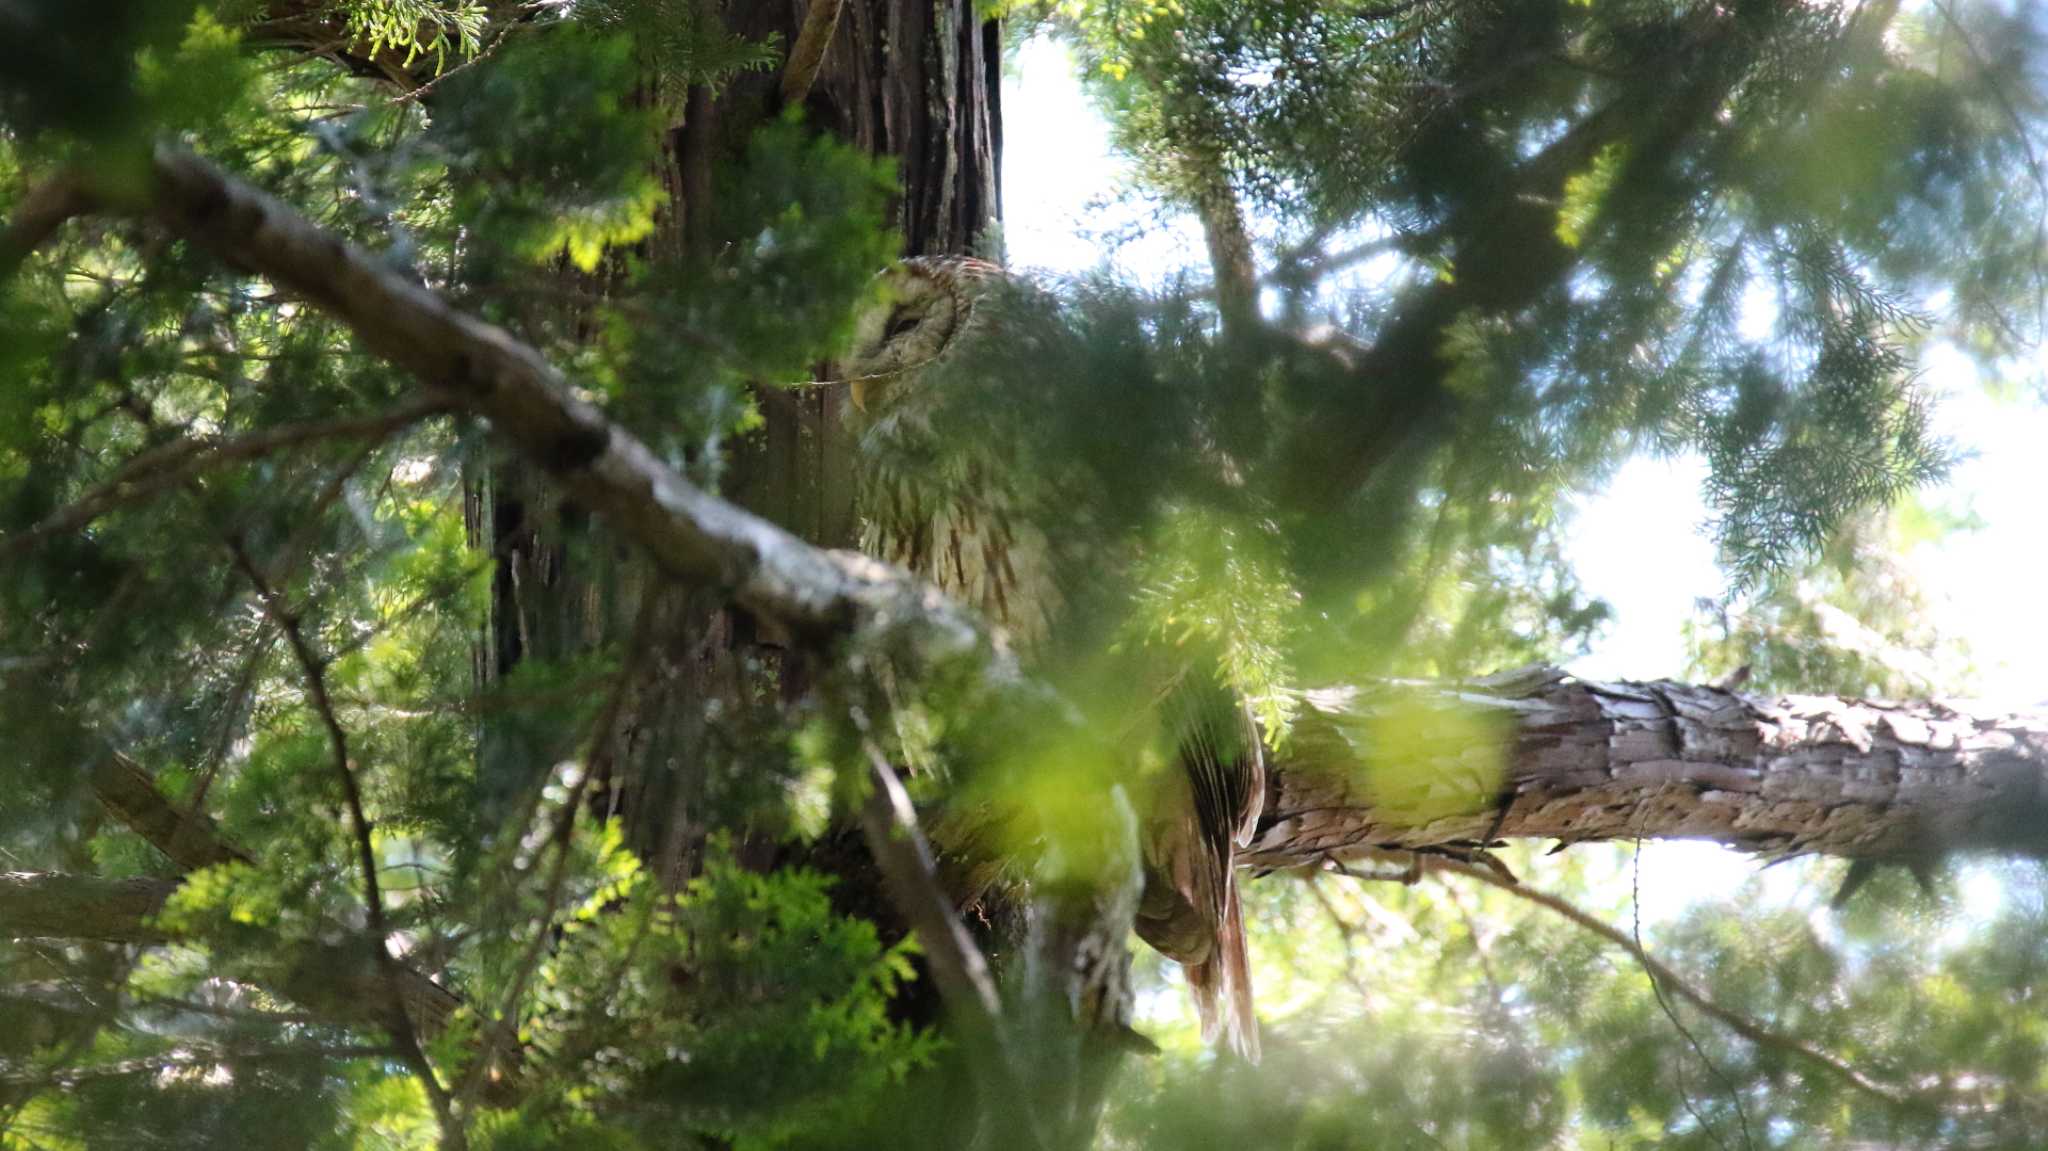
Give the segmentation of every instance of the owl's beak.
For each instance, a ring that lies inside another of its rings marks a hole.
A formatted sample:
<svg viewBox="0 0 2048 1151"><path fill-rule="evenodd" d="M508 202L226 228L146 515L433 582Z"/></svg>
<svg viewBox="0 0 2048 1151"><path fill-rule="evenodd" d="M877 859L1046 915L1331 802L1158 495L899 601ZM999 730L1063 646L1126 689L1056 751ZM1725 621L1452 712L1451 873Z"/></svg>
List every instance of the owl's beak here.
<svg viewBox="0 0 2048 1151"><path fill-rule="evenodd" d="M849 398L857 411L866 414L867 410L866 400L868 392L869 382L863 379L855 379L849 383Z"/></svg>

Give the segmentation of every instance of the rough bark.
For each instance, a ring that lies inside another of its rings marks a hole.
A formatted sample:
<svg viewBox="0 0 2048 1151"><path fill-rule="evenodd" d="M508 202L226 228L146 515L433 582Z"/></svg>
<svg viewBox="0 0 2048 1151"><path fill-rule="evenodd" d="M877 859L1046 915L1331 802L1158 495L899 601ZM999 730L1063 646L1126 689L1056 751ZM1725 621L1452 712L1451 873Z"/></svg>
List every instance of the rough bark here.
<svg viewBox="0 0 2048 1151"><path fill-rule="evenodd" d="M973 0L843 0L828 46L803 102L810 123L870 154L895 158L900 166L903 192L896 213L908 256L972 252L1000 216L998 173L1000 157L1000 30L995 22L982 19ZM779 74L737 78L717 102L713 152L702 157L682 156L682 165L711 164L730 154L763 111L780 105L783 89ZM778 38L784 45L802 45L804 19L811 4L801 0L732 5L727 19L734 32L755 39Z"/></svg>
<svg viewBox="0 0 2048 1151"><path fill-rule="evenodd" d="M144 944L165 942L168 937L151 923L177 885L175 881L144 878L117 879L18 872L0 873L0 933L9 938L56 938Z"/></svg>
<svg viewBox="0 0 2048 1151"><path fill-rule="evenodd" d="M1962 850L2048 856L2048 717L1967 715L1940 704L1911 705L1805 696L1766 701L1713 687L1672 682L1600 683L1549 671L1460 686L1408 685L1311 693L1293 733L1268 766L1272 789L1257 838L1240 857L1249 867L1279 868L1366 852L1469 847L1504 838L1556 839L1563 843L1640 838L1703 839L1774 857L1805 853L1904 862ZM1386 759L1390 724L1399 725L1400 762Z"/></svg>
<svg viewBox="0 0 2048 1151"><path fill-rule="evenodd" d="M681 120L664 128L664 185L671 194L656 247L671 254L705 246L722 173L740 160L755 130L800 99L808 126L898 164L902 188L892 211L907 255L965 253L981 242L998 218L1000 33L971 0L777 0L745 3L699 0L700 18L719 21L742 39L788 46L783 70L730 76L715 92L702 85L683 95ZM571 658L612 641L628 626L623 608L652 574L585 528L590 508L570 493L566 501L544 469L515 456L492 468L475 501L474 539L497 557L498 570L484 679L524 662ZM707 699L729 697L744 665L770 669L786 699L801 695L814 675L801 650L768 620L729 620L716 597L678 597L665 614L670 641L636 727L646 756L622 766L619 787L634 843L653 854L694 855L671 834L698 781L672 765L700 762L698 723ZM755 390L763 428L731 446L721 485L732 501L811 544L844 549L856 541L853 453L844 433L845 387L787 389L766 381ZM515 749L486 752L501 760L534 759ZM498 749L499 733L487 732L486 748Z"/></svg>

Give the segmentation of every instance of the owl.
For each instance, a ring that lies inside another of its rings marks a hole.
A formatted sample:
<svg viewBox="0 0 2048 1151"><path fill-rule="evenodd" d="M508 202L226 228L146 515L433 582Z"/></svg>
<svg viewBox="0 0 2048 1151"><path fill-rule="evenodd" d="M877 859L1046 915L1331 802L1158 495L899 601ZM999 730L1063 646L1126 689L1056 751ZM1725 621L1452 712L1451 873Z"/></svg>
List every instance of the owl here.
<svg viewBox="0 0 2048 1151"><path fill-rule="evenodd" d="M1026 649L1043 639L1060 601L1048 537L1020 511L1014 489L1005 482L1006 463L994 455L937 450L931 418L942 397L924 384L936 374L929 370L959 344L973 321L977 299L1002 270L994 264L967 258L906 259L884 273L881 300L857 317L855 338L844 366L857 416L858 449L857 500L862 521L861 550L918 574L956 600L978 609L1011 643Z"/></svg>
<svg viewBox="0 0 2048 1151"><path fill-rule="evenodd" d="M917 258L885 270L878 300L858 317L853 345L842 364L856 410L862 550L909 570L982 613L1027 658L1057 621L1062 603L1059 569L1086 559L1055 554L1052 541L1018 496L1015 471L997 449L937 443L932 416L944 399L945 372L932 371L977 324L977 306L1004 273L997 265L966 258ZM1148 944L1182 965L1200 1016L1206 1041L1225 1034L1233 1050L1256 1061L1259 1045L1233 857L1256 827L1266 793L1262 738L1247 706L1223 686L1216 667L1165 668L1157 698L1182 770L1165 772L1143 833L1146 881L1135 929Z"/></svg>

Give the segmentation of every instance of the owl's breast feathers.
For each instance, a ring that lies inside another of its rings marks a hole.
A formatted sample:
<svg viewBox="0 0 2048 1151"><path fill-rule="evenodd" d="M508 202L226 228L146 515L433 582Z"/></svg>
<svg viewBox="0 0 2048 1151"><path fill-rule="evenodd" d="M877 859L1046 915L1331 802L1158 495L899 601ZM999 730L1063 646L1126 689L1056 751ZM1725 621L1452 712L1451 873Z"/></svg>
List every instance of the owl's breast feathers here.
<svg viewBox="0 0 2048 1151"><path fill-rule="evenodd" d="M912 571L1004 629L1012 642L1028 649L1044 637L1060 601L1045 533L1018 510L1007 463L992 448L960 443L936 443L930 419L946 398L933 393L931 367L957 349L975 317L977 300L1004 273L998 265L967 257L920 257L902 261L885 272L880 302L860 317L846 366L864 419L859 498L863 551Z"/></svg>
<svg viewBox="0 0 2048 1151"><path fill-rule="evenodd" d="M986 482L988 470L970 467L966 476L937 493L895 469L879 469L862 483L862 550L923 577L950 597L972 607L1006 632L1010 642L1027 650L1043 641L1061 602L1047 538L1036 525L1016 517L1001 486Z"/></svg>

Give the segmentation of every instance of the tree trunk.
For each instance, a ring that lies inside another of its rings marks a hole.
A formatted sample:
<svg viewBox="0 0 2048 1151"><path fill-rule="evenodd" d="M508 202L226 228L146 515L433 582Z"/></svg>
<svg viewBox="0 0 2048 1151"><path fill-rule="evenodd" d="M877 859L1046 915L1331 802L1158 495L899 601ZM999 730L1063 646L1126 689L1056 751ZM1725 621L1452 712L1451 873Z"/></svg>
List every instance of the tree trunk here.
<svg viewBox="0 0 2048 1151"><path fill-rule="evenodd" d="M902 177L895 213L906 256L968 253L990 233L998 218L1000 28L977 14L975 0L842 0L823 56L802 97L808 124L872 154L895 158ZM632 632L640 590L656 578L644 562L618 552L534 462L510 453L471 496L473 544L497 557L492 614L476 665L482 680L503 676L527 660L570 659ZM629 727L634 751L611 790L622 796L634 844L653 859L671 884L687 879L700 829L694 825L706 700L740 695L748 667L768 669L785 699L801 695L811 674L777 637L756 636L751 621L731 618L719 597L678 592L665 595L658 631L668 639ZM756 390L764 426L734 447L724 472L727 497L809 543L850 548L857 536L851 446L843 435L844 387L786 389L765 384ZM686 250L701 237L722 168L739 160L754 130L784 110L786 74L763 72L734 76L716 92L696 87L684 99L682 122L664 128L665 186L671 192L660 245ZM748 40L797 46L811 6L832 0L711 3L703 10ZM531 735L484 732L485 769L515 794L570 749L527 746Z"/></svg>

